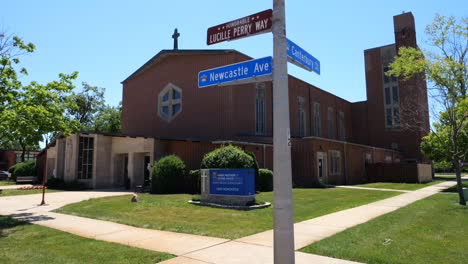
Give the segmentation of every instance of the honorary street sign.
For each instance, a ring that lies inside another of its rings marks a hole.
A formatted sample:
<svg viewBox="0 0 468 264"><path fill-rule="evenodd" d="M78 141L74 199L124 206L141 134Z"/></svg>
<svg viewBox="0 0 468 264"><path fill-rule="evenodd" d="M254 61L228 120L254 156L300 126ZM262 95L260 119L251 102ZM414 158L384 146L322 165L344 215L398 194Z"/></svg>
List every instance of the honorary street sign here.
<svg viewBox="0 0 468 264"><path fill-rule="evenodd" d="M254 169L210 169L209 173L210 189L210 194L215 195L222 195L245 196L251 196L255 195L255 173Z"/></svg>
<svg viewBox="0 0 468 264"><path fill-rule="evenodd" d="M272 11L273 10L269 9L264 11L245 17L209 28L207 32L207 45L219 43L225 41L237 39L257 34L265 33L270 31L272 26Z"/></svg>
<svg viewBox="0 0 468 264"><path fill-rule="evenodd" d="M206 70L199 72L198 77L198 87L201 88L213 85L219 85L225 83L229 83L241 81L245 83L249 79L267 75L271 75L272 71L272 56L266 57L229 65L211 69Z"/></svg>
<svg viewBox="0 0 468 264"><path fill-rule="evenodd" d="M288 39L287 40L287 50L288 60L292 63L296 65L309 71L313 71L318 74L320 75L320 62L314 57L297 45Z"/></svg>

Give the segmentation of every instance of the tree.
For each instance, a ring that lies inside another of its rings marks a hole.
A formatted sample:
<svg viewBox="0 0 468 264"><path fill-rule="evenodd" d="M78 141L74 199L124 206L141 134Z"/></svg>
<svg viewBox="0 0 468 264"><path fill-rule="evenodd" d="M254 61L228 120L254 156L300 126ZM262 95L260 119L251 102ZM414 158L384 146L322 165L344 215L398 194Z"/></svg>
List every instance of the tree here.
<svg viewBox="0 0 468 264"><path fill-rule="evenodd" d="M117 107L113 107L109 105L106 106L97 113L94 117L92 127L90 127L90 131L105 133L121 133L121 118L122 108L121 101Z"/></svg>
<svg viewBox="0 0 468 264"><path fill-rule="evenodd" d="M12 101L5 109L2 118L6 120L4 129L8 132L10 140L14 140L20 144L22 151L22 161L24 161L24 156L28 147L36 144L43 139L44 134L56 132L66 135L78 129L81 124L77 121L65 116L66 105L70 106L71 103L67 100L74 87L72 81L77 78L77 71L69 75L63 74L59 74L59 80L50 82L44 86L36 82L32 82L17 92L16 100Z"/></svg>
<svg viewBox="0 0 468 264"><path fill-rule="evenodd" d="M20 61L18 56L27 53L31 53L36 49L33 43L26 44L18 37L5 37L5 34L0 34L0 53L1 57L0 66L0 141L1 147L4 147L20 145L22 150L22 161L24 161L24 156L27 149L38 145L38 142L42 140L43 135L50 133L63 133L65 135L78 128L79 123L64 116L65 108L77 108L74 102L67 100L70 96L74 87L72 81L77 78L77 71L69 75L63 74L59 74L59 80L43 85L33 81L29 85L25 86L18 80L17 68ZM26 75L27 73L26 68L20 68L19 73Z"/></svg>
<svg viewBox="0 0 468 264"><path fill-rule="evenodd" d="M69 116L74 119L81 123L81 129L85 130L92 126L93 119L95 114L104 108L104 95L105 89L87 84L86 81L82 83L83 88L82 92L69 96L70 106L67 111Z"/></svg>
<svg viewBox="0 0 468 264"><path fill-rule="evenodd" d="M468 58L467 54L468 48L468 17L464 17L459 22L453 17L446 17L437 14L432 24L427 26L425 32L428 37L428 43L435 49L431 51L423 51L410 47L401 47L395 60L390 66L389 74L399 77L404 81L408 80L419 74L424 73L428 81L433 85L432 92L432 97L438 104L440 111L439 123L435 124L429 135L423 139L422 149L426 155L437 161L450 161L453 165L456 174L460 205L467 205L463 194L461 178L461 169L466 165L467 153L467 146L463 145L466 140L466 131L468 124L467 82L468 76L468 70L467 66Z"/></svg>

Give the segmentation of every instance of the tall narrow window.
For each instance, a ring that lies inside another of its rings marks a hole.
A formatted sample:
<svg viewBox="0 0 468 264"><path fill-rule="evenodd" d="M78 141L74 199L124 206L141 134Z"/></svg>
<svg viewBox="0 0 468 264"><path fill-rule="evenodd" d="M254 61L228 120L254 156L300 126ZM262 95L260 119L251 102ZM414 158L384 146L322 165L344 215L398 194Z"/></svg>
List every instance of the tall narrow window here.
<svg viewBox="0 0 468 264"><path fill-rule="evenodd" d="M264 135L266 131L266 122L265 103L265 84L263 83L257 83L256 86L256 99L255 104L256 110L255 108L256 120L256 132L254 132L258 135Z"/></svg>
<svg viewBox="0 0 468 264"><path fill-rule="evenodd" d="M92 179L93 165L94 140L94 138L90 137L89 137L80 137L79 140L79 145L78 168L78 179Z"/></svg>
<svg viewBox="0 0 468 264"><path fill-rule="evenodd" d="M329 107L328 110L328 134L329 138L334 139L335 139L335 120L334 109L331 107Z"/></svg>
<svg viewBox="0 0 468 264"><path fill-rule="evenodd" d="M306 134L306 125L305 106L304 106L305 104L304 97L300 96L298 96L298 117L299 131L299 135L300 137L304 137Z"/></svg>
<svg viewBox="0 0 468 264"><path fill-rule="evenodd" d="M321 135L321 118L320 103L315 103L314 106L314 119L315 131L314 135L318 137L322 136Z"/></svg>
<svg viewBox="0 0 468 264"><path fill-rule="evenodd" d="M340 173L341 161L340 156L340 152L338 151L332 150L334 151L330 151L330 175L339 175Z"/></svg>
<svg viewBox="0 0 468 264"><path fill-rule="evenodd" d="M382 63L383 85L384 105L385 127L391 129L398 128L400 127L399 106L399 102L398 79L394 76L388 76L387 74L389 70L389 65L393 60L396 54L395 46L391 46L383 48L381 55Z"/></svg>
<svg viewBox="0 0 468 264"><path fill-rule="evenodd" d="M338 130L339 136L338 134L339 140L345 140L345 121L344 112L340 111L339 114L339 126Z"/></svg>

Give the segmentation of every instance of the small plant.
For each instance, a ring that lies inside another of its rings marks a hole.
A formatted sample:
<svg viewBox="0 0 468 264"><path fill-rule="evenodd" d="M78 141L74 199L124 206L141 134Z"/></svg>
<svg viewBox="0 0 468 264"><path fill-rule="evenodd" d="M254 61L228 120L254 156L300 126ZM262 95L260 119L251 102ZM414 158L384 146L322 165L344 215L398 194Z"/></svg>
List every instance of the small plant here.
<svg viewBox="0 0 468 264"><path fill-rule="evenodd" d="M164 157L154 164L153 168L151 186L151 193L175 193L183 191L184 185L184 177L186 169L186 165L184 163L179 157L174 155Z"/></svg>
<svg viewBox="0 0 468 264"><path fill-rule="evenodd" d="M267 192L273 191L273 173L271 170L265 169L259 169L259 174L256 181L256 191Z"/></svg>
<svg viewBox="0 0 468 264"><path fill-rule="evenodd" d="M194 201L201 201L201 196L199 195L193 195L191 200Z"/></svg>

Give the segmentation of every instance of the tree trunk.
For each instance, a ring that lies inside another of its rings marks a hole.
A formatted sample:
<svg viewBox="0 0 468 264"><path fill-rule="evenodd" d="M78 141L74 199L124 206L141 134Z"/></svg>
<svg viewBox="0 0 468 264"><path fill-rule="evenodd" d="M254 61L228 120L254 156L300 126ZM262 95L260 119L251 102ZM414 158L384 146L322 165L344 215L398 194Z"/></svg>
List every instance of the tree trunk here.
<svg viewBox="0 0 468 264"><path fill-rule="evenodd" d="M457 184L457 189L459 196L459 204L462 205L466 206L466 202L463 191L463 187L461 177L461 172L460 161L456 158L454 159L456 159L454 163L455 167L456 178Z"/></svg>
<svg viewBox="0 0 468 264"><path fill-rule="evenodd" d="M23 143L23 140L20 139L19 142L22 149L21 160L21 162L24 162L25 160L26 147Z"/></svg>

